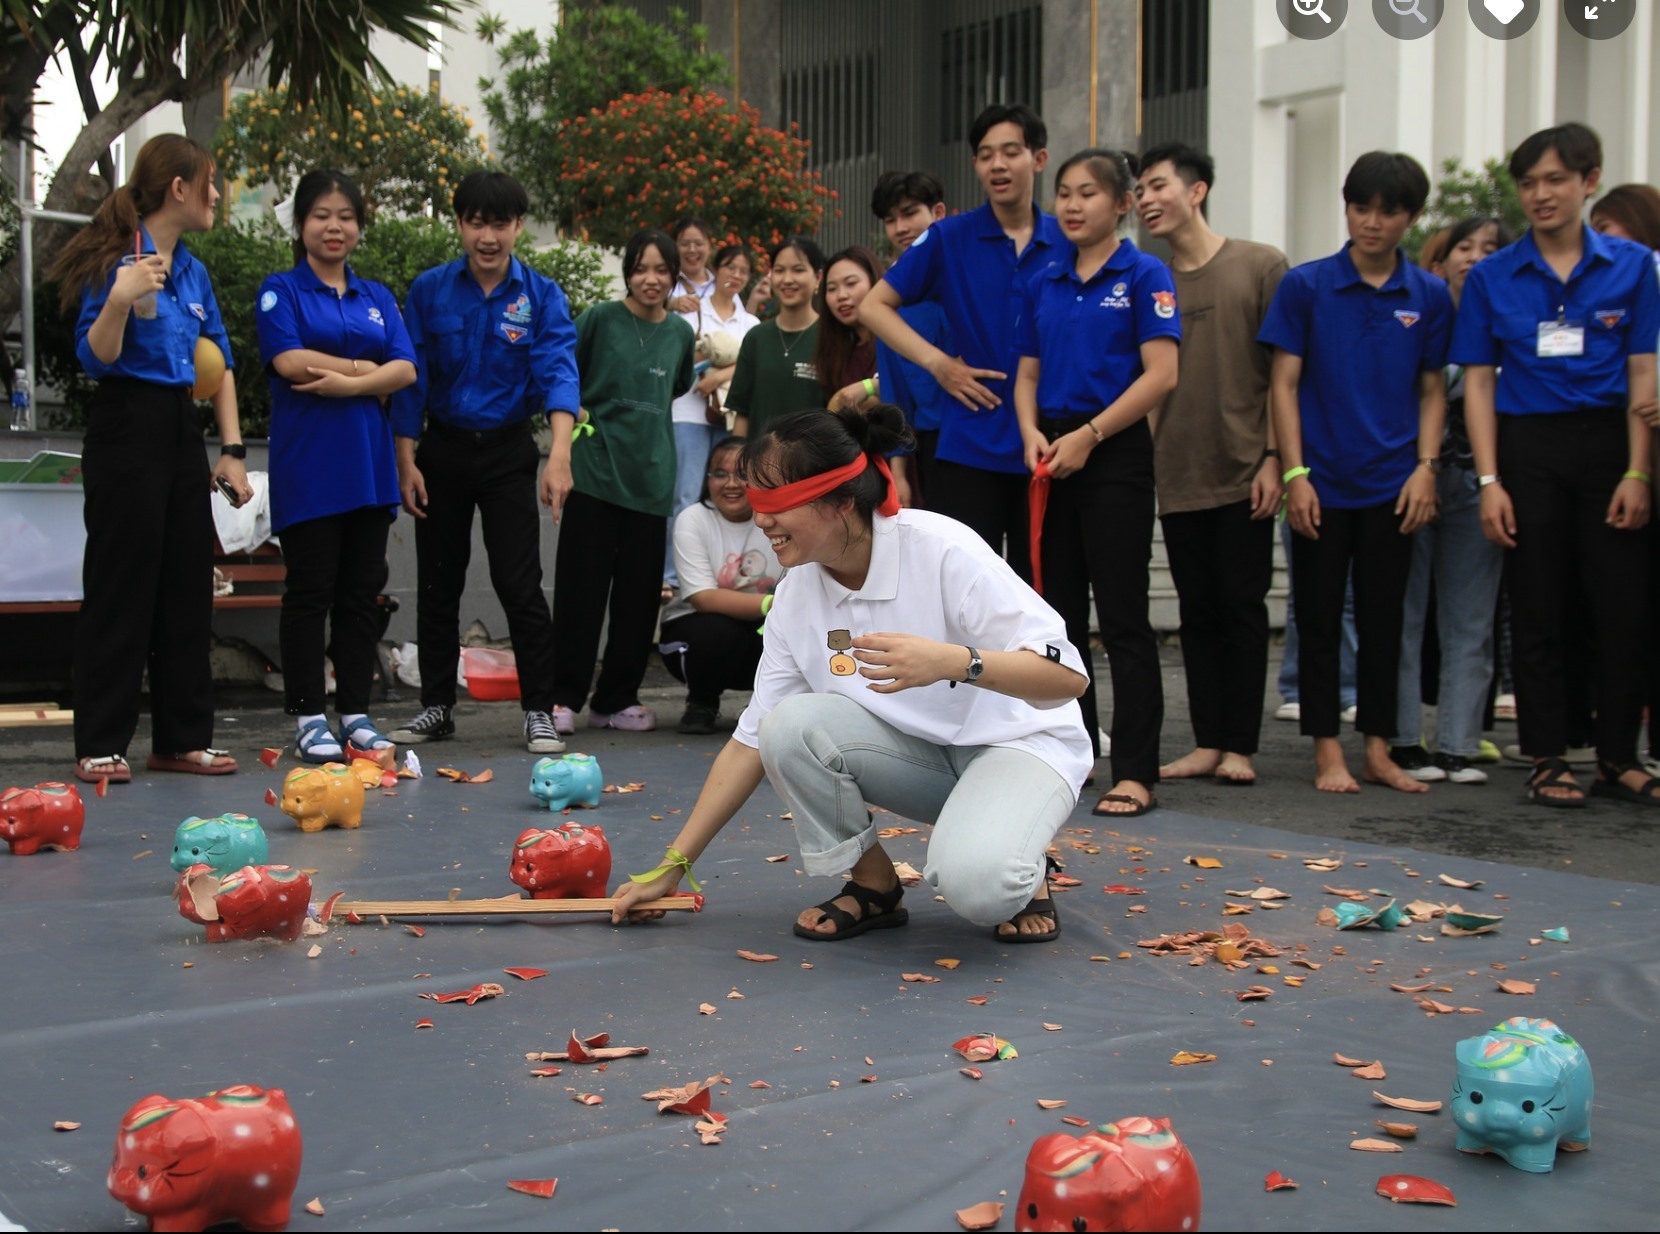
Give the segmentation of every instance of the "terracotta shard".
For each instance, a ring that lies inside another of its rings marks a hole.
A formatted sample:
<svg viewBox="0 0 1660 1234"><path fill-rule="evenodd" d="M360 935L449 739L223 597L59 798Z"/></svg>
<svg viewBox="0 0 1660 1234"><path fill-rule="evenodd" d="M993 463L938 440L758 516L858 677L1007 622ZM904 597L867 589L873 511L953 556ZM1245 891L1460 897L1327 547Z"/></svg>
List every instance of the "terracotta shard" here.
<svg viewBox="0 0 1660 1234"><path fill-rule="evenodd" d="M988 996L984 995L968 997L965 1001L969 1004L979 1006L985 1006L988 1002Z"/></svg>
<svg viewBox="0 0 1660 1234"><path fill-rule="evenodd" d="M1389 1107L1417 1113L1429 1113L1436 1112L1443 1108L1443 1102L1438 1100L1428 1101L1391 1097L1374 1090L1372 1095L1379 1101Z"/></svg>
<svg viewBox="0 0 1660 1234"><path fill-rule="evenodd" d="M265 791L263 799L266 805L271 806L276 806L280 800L277 795L269 786Z"/></svg>
<svg viewBox="0 0 1660 1234"><path fill-rule="evenodd" d="M763 963L776 961L779 957L773 954L761 953L740 949L736 953L739 957L752 962Z"/></svg>
<svg viewBox="0 0 1660 1234"><path fill-rule="evenodd" d="M425 927L408 923L404 923L403 928L415 937L424 937L426 933Z"/></svg>
<svg viewBox="0 0 1660 1234"><path fill-rule="evenodd" d="M1183 858L1184 863L1203 869L1223 869L1223 864L1219 859L1212 857L1202 857L1189 855Z"/></svg>
<svg viewBox="0 0 1660 1234"><path fill-rule="evenodd" d="M1350 1068L1361 1067L1369 1065L1368 1060L1357 1059L1346 1056L1339 1053L1334 1053L1333 1058L1333 1062L1337 1065Z"/></svg>
<svg viewBox="0 0 1660 1234"><path fill-rule="evenodd" d="M282 755L282 751L274 748L263 748L258 758L268 769L274 769Z"/></svg>
<svg viewBox="0 0 1660 1234"><path fill-rule="evenodd" d="M989 1061L1003 1061L1018 1057L1018 1053L1009 1041L990 1035L978 1035L959 1039L952 1047L970 1063Z"/></svg>
<svg viewBox="0 0 1660 1234"><path fill-rule="evenodd" d="M1381 1062L1372 1062L1372 1063L1356 1068L1351 1072L1355 1077L1370 1080L1381 1080L1386 1078L1386 1072Z"/></svg>
<svg viewBox="0 0 1660 1234"><path fill-rule="evenodd" d="M506 1184L510 1190L524 1194L546 1199L551 1199L555 1192L558 1182L557 1178L531 1180L511 1180Z"/></svg>
<svg viewBox="0 0 1660 1234"><path fill-rule="evenodd" d="M1458 879L1443 873L1438 876L1438 880L1441 884L1460 889L1472 889L1479 888L1484 881L1479 879L1470 881Z"/></svg>
<svg viewBox="0 0 1660 1234"><path fill-rule="evenodd" d="M1380 1176L1376 1189L1377 1194L1399 1203L1421 1203L1456 1206L1457 1202L1451 1190L1442 1184L1419 1176L1402 1175Z"/></svg>
<svg viewBox="0 0 1660 1234"><path fill-rule="evenodd" d="M107 795L108 789L108 777L99 777L94 789L96 796L101 799ZM269 788L266 795L271 796ZM269 804L276 804L272 800Z"/></svg>
<svg viewBox="0 0 1660 1234"><path fill-rule="evenodd" d="M1503 979L1497 982L1497 988L1502 992L1513 995L1531 995L1537 992L1535 983L1528 982L1512 979Z"/></svg>
<svg viewBox="0 0 1660 1234"><path fill-rule="evenodd" d="M422 993L418 997L441 1003L464 1002L468 1005L472 1005L483 999L493 998L505 993L505 988L497 983L490 982L477 984L469 989L445 993Z"/></svg>
<svg viewBox="0 0 1660 1234"><path fill-rule="evenodd" d="M526 981L537 979L549 975L549 970L523 967L503 968L503 972L518 979Z"/></svg>
<svg viewBox="0 0 1660 1234"><path fill-rule="evenodd" d="M1367 1138L1353 1140L1349 1146L1351 1150L1384 1153L1398 1153L1404 1151L1399 1144L1383 1140Z"/></svg>
<svg viewBox="0 0 1660 1234"><path fill-rule="evenodd" d="M69 1132L77 1130L81 1127L81 1123L76 1121L66 1120L60 1120L54 1122L53 1126L55 1131L64 1132Z"/></svg>
<svg viewBox="0 0 1660 1234"><path fill-rule="evenodd" d="M902 885L913 886L921 883L923 877L922 872L906 861L894 861L893 865L895 873Z"/></svg>
<svg viewBox="0 0 1660 1234"><path fill-rule="evenodd" d="M912 983L940 983L941 979L933 976L921 973L902 973L901 977L903 982Z"/></svg>
<svg viewBox="0 0 1660 1234"><path fill-rule="evenodd" d="M1273 992L1271 988L1266 986L1256 985L1239 992L1236 996L1238 1001L1255 1001L1269 998Z"/></svg>
<svg viewBox="0 0 1660 1234"><path fill-rule="evenodd" d="M699 1013L703 1015L712 1015L716 1014L718 1009L715 1005L706 1002L699 1005Z"/></svg>
<svg viewBox="0 0 1660 1234"><path fill-rule="evenodd" d="M1069 1103L1064 1099L1037 1099L1037 1104L1039 1108L1046 1110L1053 1110L1063 1108Z"/></svg>
<svg viewBox="0 0 1660 1234"><path fill-rule="evenodd" d="M1431 990L1436 989L1436 982L1425 982L1412 985L1408 985L1396 982L1392 982L1389 987L1392 991L1404 993L1416 994Z"/></svg>
<svg viewBox="0 0 1660 1234"><path fill-rule="evenodd" d="M970 1079L977 1081L983 1079L984 1073L981 1069L974 1067L964 1067L959 1069L959 1073Z"/></svg>
<svg viewBox="0 0 1660 1234"><path fill-rule="evenodd" d="M433 1020L424 1018L415 1023L416 1030L425 1029L429 1029L433 1028Z"/></svg>
<svg viewBox="0 0 1660 1234"><path fill-rule="evenodd" d="M587 1093L577 1093L573 1095L573 1100L579 1103L590 1106L595 1106L603 1103L603 1098L601 1094Z"/></svg>
<svg viewBox="0 0 1660 1234"><path fill-rule="evenodd" d="M708 1115L711 1097L710 1088L724 1077L712 1076L703 1081L689 1083L682 1086L657 1089L642 1095L643 1099L657 1101L659 1113L668 1112L692 1115Z"/></svg>
<svg viewBox="0 0 1660 1234"><path fill-rule="evenodd" d="M1183 1050L1176 1053L1170 1060L1171 1064L1179 1066L1205 1063L1216 1061L1217 1055L1209 1053L1196 1052Z"/></svg>
<svg viewBox="0 0 1660 1234"><path fill-rule="evenodd" d="M1047 1031L1055 1032L1062 1031L1064 1026L1054 1023L1044 1022L1042 1026Z"/></svg>
<svg viewBox="0 0 1660 1234"><path fill-rule="evenodd" d="M1273 1171L1264 1177L1265 1191L1270 1192L1284 1190L1296 1189L1298 1185L1295 1181L1285 1176L1278 1171Z"/></svg>
<svg viewBox="0 0 1660 1234"><path fill-rule="evenodd" d="M537 1068L530 1071L531 1076L537 1078L550 1078L562 1074L562 1068L556 1067L548 1067L546 1068Z"/></svg>
<svg viewBox="0 0 1660 1234"><path fill-rule="evenodd" d="M1293 965L1300 966L1315 971L1317 971L1324 966L1320 963L1298 957L1300 958L1294 958L1289 962Z"/></svg>
<svg viewBox="0 0 1660 1234"><path fill-rule="evenodd" d="M942 958L935 961L935 966L941 967L950 970L955 970L961 963L960 959L952 958Z"/></svg>
<svg viewBox="0 0 1660 1234"><path fill-rule="evenodd" d="M789 854L779 854L781 855L771 856L764 859L768 863L781 863L789 860Z"/></svg>
<svg viewBox="0 0 1660 1234"><path fill-rule="evenodd" d="M1082 880L1072 876L1057 872L1050 875L1048 880L1052 888L1071 888L1081 886Z"/></svg>
<svg viewBox="0 0 1660 1234"><path fill-rule="evenodd" d="M956 1211L956 1219L963 1229L973 1231L994 1229L999 1223L1005 1207L1004 1203L987 1201Z"/></svg>
<svg viewBox="0 0 1660 1234"><path fill-rule="evenodd" d="M326 1215L326 1209L319 1197L315 1197L304 1204L305 1211L316 1216L321 1216Z"/></svg>
<svg viewBox="0 0 1660 1234"><path fill-rule="evenodd" d="M770 1089L772 1086L767 1082L763 1080L754 1080L747 1086L752 1089Z"/></svg>
<svg viewBox="0 0 1660 1234"><path fill-rule="evenodd" d="M1374 1120L1376 1125L1387 1134L1395 1138L1408 1139L1415 1138L1418 1132L1418 1124L1381 1120Z"/></svg>
<svg viewBox="0 0 1660 1234"><path fill-rule="evenodd" d="M1143 887L1121 884L1111 884L1103 887L1103 892L1107 894L1124 895L1142 895L1146 893Z"/></svg>
<svg viewBox="0 0 1660 1234"><path fill-rule="evenodd" d="M1342 867L1343 862L1334 858L1306 858L1302 861L1306 868L1323 872L1330 872Z"/></svg>

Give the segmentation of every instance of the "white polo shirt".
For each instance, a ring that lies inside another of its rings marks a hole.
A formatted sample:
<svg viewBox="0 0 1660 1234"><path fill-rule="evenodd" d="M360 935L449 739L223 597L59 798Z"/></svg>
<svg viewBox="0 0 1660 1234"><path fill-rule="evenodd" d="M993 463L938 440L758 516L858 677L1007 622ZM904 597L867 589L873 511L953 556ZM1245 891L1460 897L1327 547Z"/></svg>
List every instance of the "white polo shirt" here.
<svg viewBox="0 0 1660 1234"><path fill-rule="evenodd" d="M1088 671L1066 635L1063 619L967 526L935 513L905 509L893 518L874 515L871 564L862 589L849 592L816 563L793 568L778 586L764 629L764 646L751 700L738 722L734 739L758 749L761 720L785 697L806 692L843 694L901 731L942 746L998 746L1029 751L1057 771L1076 792L1094 765L1091 746L1074 699L1046 709L993 691L942 682L889 694L873 691L867 678L833 670L848 667L849 658L830 645L877 632L901 633L993 651L1032 650L1085 675Z"/></svg>

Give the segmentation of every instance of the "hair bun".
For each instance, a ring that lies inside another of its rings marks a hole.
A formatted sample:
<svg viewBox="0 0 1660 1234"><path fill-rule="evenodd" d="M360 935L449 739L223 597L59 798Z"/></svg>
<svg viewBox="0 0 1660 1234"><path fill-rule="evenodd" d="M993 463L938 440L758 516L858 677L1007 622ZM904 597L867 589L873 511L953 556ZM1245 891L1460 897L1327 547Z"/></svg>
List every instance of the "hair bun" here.
<svg viewBox="0 0 1660 1234"><path fill-rule="evenodd" d="M900 408L890 403L876 403L862 412L851 413L864 424L863 435L855 435L865 450L885 456L914 444L914 437Z"/></svg>

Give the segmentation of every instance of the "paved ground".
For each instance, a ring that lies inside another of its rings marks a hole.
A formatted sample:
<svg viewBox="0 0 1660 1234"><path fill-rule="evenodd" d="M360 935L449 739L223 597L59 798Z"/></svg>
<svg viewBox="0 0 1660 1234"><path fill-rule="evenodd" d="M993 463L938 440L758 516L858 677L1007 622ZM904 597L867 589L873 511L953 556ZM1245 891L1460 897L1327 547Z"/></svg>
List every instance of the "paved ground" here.
<svg viewBox="0 0 1660 1234"><path fill-rule="evenodd" d="M1334 797L1312 789L1312 749L1291 724L1266 718L1257 786L1246 789L1190 780L1160 785L1162 804L1185 813L1272 826L1342 842L1362 841L1660 885L1660 809L1592 800L1585 810L1552 810L1525 802L1522 767L1492 766L1487 786L1437 785L1427 794L1411 796L1371 786L1355 796ZM292 737L292 720L281 713L279 697L265 690L236 690L221 695L218 741L251 764L261 747L282 745ZM73 764L68 728L0 729L0 787L69 777ZM642 697L658 711L665 728L653 734L579 734L571 748L598 752L619 746L719 745L720 737L685 738L674 733L685 693L654 658ZM520 748L522 717L515 704L464 701L457 711L459 738L447 744L456 754ZM1191 737L1179 651L1164 649L1166 701L1163 753L1167 761L1184 752ZM408 692L403 700L375 704L374 717L387 729L407 719L419 706ZM130 752L137 776L152 775L142 769L149 738L146 720ZM1501 745L1515 742L1514 724L1501 724L1490 736ZM727 696L726 723L735 718L744 696ZM1350 735L1351 766L1359 768L1360 739ZM1108 696L1106 668L1097 656L1097 679ZM1279 700L1271 694L1264 709L1268 717Z"/></svg>

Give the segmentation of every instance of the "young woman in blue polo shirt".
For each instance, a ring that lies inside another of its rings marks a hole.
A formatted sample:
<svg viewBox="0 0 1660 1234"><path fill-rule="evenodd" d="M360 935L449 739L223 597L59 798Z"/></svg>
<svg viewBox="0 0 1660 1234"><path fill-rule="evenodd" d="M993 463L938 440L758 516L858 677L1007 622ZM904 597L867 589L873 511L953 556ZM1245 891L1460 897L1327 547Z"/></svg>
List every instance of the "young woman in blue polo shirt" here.
<svg viewBox="0 0 1660 1234"><path fill-rule="evenodd" d="M184 234L209 230L215 218L214 162L206 149L181 135L152 137L140 150L127 181L102 204L92 222L70 241L52 268L67 307L78 297L77 357L98 384L88 414L82 461L87 537L83 563L83 590L74 662L76 777L86 782L131 780L125 753L137 727L144 670L151 668L152 769L208 774L235 772L235 759L211 746L214 716L210 659L213 528L209 495L218 480L230 485L240 503L253 497L246 479L234 381L227 377L212 396L222 453L210 475L193 398L197 350L203 341L218 345L228 369L233 359L208 274L180 241Z"/></svg>
<svg viewBox="0 0 1660 1234"><path fill-rule="evenodd" d="M1581 211L1600 181L1601 142L1589 127L1571 123L1534 134L1518 145L1509 165L1531 228L1520 241L1477 265L1466 282L1451 357L1465 366L1466 416L1481 494L1481 518L1488 538L1507 548L1520 745L1535 762L1527 793L1536 803L1556 807L1583 807L1587 792L1565 760L1567 712L1564 682L1578 651L1565 636L1567 607L1576 594L1585 596L1596 637L1593 697L1598 765L1592 792L1641 804L1660 805L1660 782L1642 767L1635 753L1653 634L1647 594L1652 461L1651 429L1644 415L1656 399L1656 339L1660 329L1660 299L1652 254L1641 245L1596 233L1581 221Z"/></svg>
<svg viewBox="0 0 1660 1234"><path fill-rule="evenodd" d="M1090 148L1066 160L1058 175L1056 218L1068 242L1057 247L1055 260L1028 284L1017 334L1020 362L1013 395L1028 468L1054 477L1041 532L1042 593L1065 619L1069 640L1081 650L1088 648L1090 591L1092 587L1113 685L1112 786L1096 803L1096 815L1140 815L1155 806L1163 706L1157 643L1148 616L1149 567L1155 510L1153 444L1147 416L1176 385L1180 328L1172 277L1164 263L1141 252L1118 232L1133 208L1134 170L1122 152ZM1092 745L1099 741L1094 678L1079 702Z"/></svg>
<svg viewBox="0 0 1660 1234"><path fill-rule="evenodd" d="M375 729L367 714L379 627L375 600L387 577L385 558L389 525L401 503L392 429L383 399L416 380L415 355L394 296L383 285L359 278L347 264L362 234L366 207L359 187L342 173L318 169L300 179L294 200L295 267L265 279L258 296L256 322L271 391L270 484L273 529L282 537L287 574L279 629L287 712L296 717L296 753L304 762L340 761L348 745L367 751L389 749L392 743ZM325 716L324 645L334 657L339 732L331 731Z"/></svg>
<svg viewBox="0 0 1660 1234"><path fill-rule="evenodd" d="M1359 157L1342 186L1350 241L1337 254L1293 268L1282 280L1257 338L1275 349L1270 372L1271 412L1285 470L1287 517L1294 531L1292 575L1300 642L1301 731L1315 740L1316 788L1335 793L1358 792L1339 738L1339 643L1345 592L1352 569L1358 643L1356 728L1365 735L1364 780L1407 792L1428 791L1389 757L1398 717L1398 669L1404 597L1411 565L1413 533L1436 515L1436 485L1445 414L1444 364L1453 308L1445 283L1407 261L1398 244L1428 198L1429 180L1422 167L1406 154L1375 151Z"/></svg>

